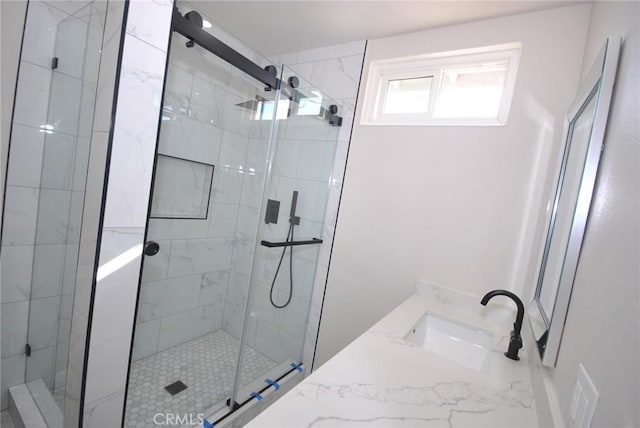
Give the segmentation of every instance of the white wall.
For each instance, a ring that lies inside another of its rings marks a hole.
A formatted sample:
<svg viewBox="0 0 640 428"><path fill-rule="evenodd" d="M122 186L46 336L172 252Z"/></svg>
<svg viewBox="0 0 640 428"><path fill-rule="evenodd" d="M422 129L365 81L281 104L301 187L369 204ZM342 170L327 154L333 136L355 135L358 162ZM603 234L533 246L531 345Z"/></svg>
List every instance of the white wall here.
<svg viewBox="0 0 640 428"><path fill-rule="evenodd" d="M638 332L640 316L640 276L638 268L640 257L640 131L639 86L640 64L640 4L636 2L598 2L593 5L583 65L583 77L589 68L608 35L618 35L624 37L614 93L595 190L556 368L548 371L559 402L561 411L566 423L579 363L583 363L600 394L592 427L640 426L640 338Z"/></svg>
<svg viewBox="0 0 640 428"><path fill-rule="evenodd" d="M538 215L550 158L556 153L562 132L564 111L574 97L579 77L590 5L569 7L490 20L369 41L362 82L366 82L368 63L375 60L520 41L524 46L508 125L503 127L423 127L355 126L350 151L320 332L316 360L321 363L332 356L413 292L416 279L421 279L479 296L490 289L505 288L527 296L532 279L528 260L537 254L539 239ZM360 104L365 91L361 89L359 99ZM355 116L358 122L362 105Z"/></svg>

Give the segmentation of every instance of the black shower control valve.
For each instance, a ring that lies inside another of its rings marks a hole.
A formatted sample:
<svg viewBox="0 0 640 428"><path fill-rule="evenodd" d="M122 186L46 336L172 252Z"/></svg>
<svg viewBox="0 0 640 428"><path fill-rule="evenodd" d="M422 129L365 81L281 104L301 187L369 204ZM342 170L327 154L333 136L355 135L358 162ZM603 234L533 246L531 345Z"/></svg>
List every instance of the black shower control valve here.
<svg viewBox="0 0 640 428"><path fill-rule="evenodd" d="M338 106L334 104L331 104L328 109L330 114L334 115L338 113Z"/></svg>
<svg viewBox="0 0 640 428"><path fill-rule="evenodd" d="M152 256L156 255L159 251L160 247L158 243L154 241L148 241L144 246L143 253L147 256Z"/></svg>
<svg viewBox="0 0 640 428"><path fill-rule="evenodd" d="M278 220L279 211L280 205L280 201L276 200L268 199L267 204L265 215L265 224L277 224Z"/></svg>

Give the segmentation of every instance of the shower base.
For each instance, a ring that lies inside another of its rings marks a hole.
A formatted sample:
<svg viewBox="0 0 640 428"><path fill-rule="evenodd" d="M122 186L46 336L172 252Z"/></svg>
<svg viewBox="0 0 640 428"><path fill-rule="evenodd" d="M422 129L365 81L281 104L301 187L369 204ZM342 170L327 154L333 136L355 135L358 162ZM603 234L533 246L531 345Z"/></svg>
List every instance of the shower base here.
<svg viewBox="0 0 640 428"><path fill-rule="evenodd" d="M193 421L197 422L198 415L208 415L214 409L223 407L230 396L233 385L240 343L238 339L221 329L188 342L139 360L132 363L128 389L125 419L125 428L147 428L159 422L165 422L164 426L180 426L180 424L166 424L168 415L179 415L183 418L191 416ZM279 364L254 349L247 346L241 366L240 386L250 383ZM183 382L188 388L172 396L164 387L177 381Z"/></svg>

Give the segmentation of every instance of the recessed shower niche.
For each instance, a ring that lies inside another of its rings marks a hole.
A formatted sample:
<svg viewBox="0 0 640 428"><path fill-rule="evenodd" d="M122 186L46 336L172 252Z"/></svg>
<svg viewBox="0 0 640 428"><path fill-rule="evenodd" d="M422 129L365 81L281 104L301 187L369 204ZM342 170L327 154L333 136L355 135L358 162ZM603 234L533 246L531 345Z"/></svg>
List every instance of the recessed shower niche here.
<svg viewBox="0 0 640 428"><path fill-rule="evenodd" d="M166 155L159 153L157 157L156 170L150 217L155 218L207 219L212 186L214 165Z"/></svg>

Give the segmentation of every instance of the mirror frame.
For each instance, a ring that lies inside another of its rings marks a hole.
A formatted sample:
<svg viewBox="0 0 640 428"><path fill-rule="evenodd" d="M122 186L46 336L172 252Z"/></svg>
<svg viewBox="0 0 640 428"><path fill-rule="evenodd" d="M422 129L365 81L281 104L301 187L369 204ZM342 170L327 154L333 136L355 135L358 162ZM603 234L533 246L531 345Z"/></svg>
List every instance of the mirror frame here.
<svg viewBox="0 0 640 428"><path fill-rule="evenodd" d="M543 364L553 368L556 364L569 305L596 179L597 172L602 150L606 126L614 85L621 43L620 37L608 37L579 90L576 98L568 110L564 127L564 139L565 145L554 195L551 215L549 216L544 248L540 257L539 268L534 295L529 308L529 319ZM584 167L575 203L571 203L566 210L558 210L563 185L574 125L593 98L596 102L591 131L587 145ZM554 240L563 239L553 233L558 218L571 218L569 236L566 242L561 242L565 248L561 272L557 282L545 285L556 286L555 302L551 314L547 313L540 300L548 261L549 251Z"/></svg>

